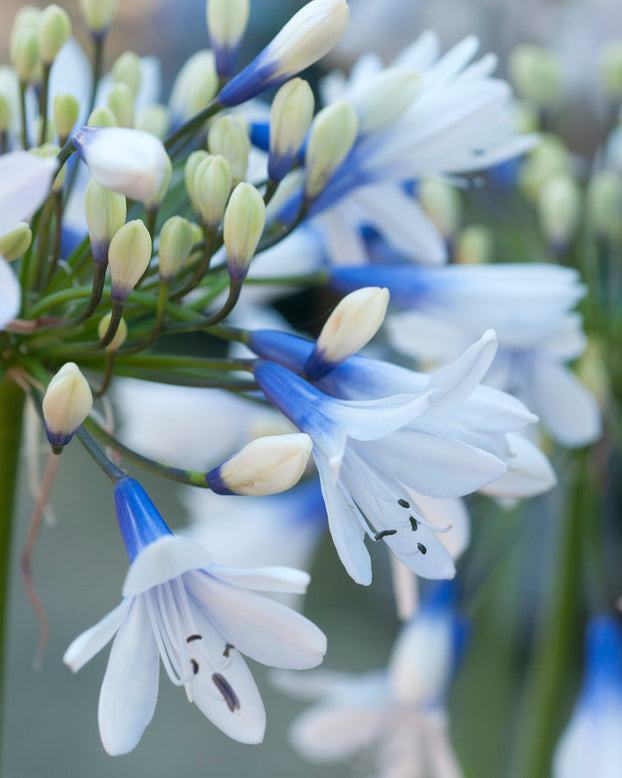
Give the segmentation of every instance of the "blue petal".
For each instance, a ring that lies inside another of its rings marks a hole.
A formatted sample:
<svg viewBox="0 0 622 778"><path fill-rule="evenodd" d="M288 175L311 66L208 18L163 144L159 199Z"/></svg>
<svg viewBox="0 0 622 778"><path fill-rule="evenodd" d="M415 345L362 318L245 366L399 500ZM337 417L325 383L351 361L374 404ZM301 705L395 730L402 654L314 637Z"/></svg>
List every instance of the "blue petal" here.
<svg viewBox="0 0 622 778"><path fill-rule="evenodd" d="M417 304L418 299L434 290L443 279L442 275L432 273L426 269L408 264L401 265L397 264L380 266L374 265L335 268L331 269L329 282L333 289L343 293L347 293L366 286L377 286L389 288L392 304L402 307L411 307Z"/></svg>
<svg viewBox="0 0 622 778"><path fill-rule="evenodd" d="M242 103L254 97L270 87L283 83L290 75L286 73L281 74L277 77L274 76L278 68L278 62L267 57L264 49L252 62L225 85L218 95L217 100L220 104L229 107Z"/></svg>
<svg viewBox="0 0 622 778"><path fill-rule="evenodd" d="M172 534L142 486L132 478L126 478L119 481L115 486L114 494L118 523L129 558L131 563L143 548L164 536Z"/></svg>
<svg viewBox="0 0 622 778"><path fill-rule="evenodd" d="M622 628L618 620L609 616L598 616L589 623L586 633L586 668L582 696L587 704L595 703L604 694L608 695L615 694L620 697L622 703Z"/></svg>

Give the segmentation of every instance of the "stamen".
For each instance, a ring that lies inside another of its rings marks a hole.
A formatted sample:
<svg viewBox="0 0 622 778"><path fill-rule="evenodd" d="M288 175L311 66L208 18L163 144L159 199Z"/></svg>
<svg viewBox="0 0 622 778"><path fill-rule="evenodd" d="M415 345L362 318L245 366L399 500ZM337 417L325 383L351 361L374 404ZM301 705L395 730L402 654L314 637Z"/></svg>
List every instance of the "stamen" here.
<svg viewBox="0 0 622 778"><path fill-rule="evenodd" d="M375 541L379 541L383 539L384 537L394 535L397 533L397 529L389 529L378 532L374 535L374 539Z"/></svg>
<svg viewBox="0 0 622 778"><path fill-rule="evenodd" d="M401 498L397 500L397 504L402 507L405 508L410 508L410 503L404 499L402 498Z"/></svg>
<svg viewBox="0 0 622 778"><path fill-rule="evenodd" d="M417 531L418 527L418 522L416 518L412 516L409 516L409 520L411 525L411 528L413 532Z"/></svg>
<svg viewBox="0 0 622 778"><path fill-rule="evenodd" d="M197 661L191 657L190 661L193 671L194 675L198 674L199 670L199 665Z"/></svg>
<svg viewBox="0 0 622 778"><path fill-rule="evenodd" d="M223 697L230 711L233 712L240 709L240 701L232 688L226 679L218 673L214 673L211 678Z"/></svg>
<svg viewBox="0 0 622 778"><path fill-rule="evenodd" d="M190 635L186 640L187 643L189 643L193 641L202 639L202 636L198 634L192 634L194 635Z"/></svg>
<svg viewBox="0 0 622 778"><path fill-rule="evenodd" d="M229 658L230 654L230 650L235 648L236 647L232 644L227 642L225 648L223 652L223 656Z"/></svg>
<svg viewBox="0 0 622 778"><path fill-rule="evenodd" d="M421 554L425 555L426 553L427 555L427 550L426 546L421 543L417 543L417 547Z"/></svg>

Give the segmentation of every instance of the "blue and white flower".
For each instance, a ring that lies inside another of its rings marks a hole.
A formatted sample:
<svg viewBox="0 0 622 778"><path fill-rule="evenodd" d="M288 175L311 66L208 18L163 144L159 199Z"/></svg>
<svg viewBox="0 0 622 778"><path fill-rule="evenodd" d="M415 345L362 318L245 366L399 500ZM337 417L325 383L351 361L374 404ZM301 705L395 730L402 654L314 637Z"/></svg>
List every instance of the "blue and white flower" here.
<svg viewBox="0 0 622 778"><path fill-rule="evenodd" d="M558 443L570 447L585 445L599 438L601 429L600 414L595 400L565 364L581 355L586 345L581 316L572 309L586 292L576 270L553 265L530 263L512 265L452 266L430 269L401 265L336 269L331 273L333 286L343 292L372 284L380 284L390 289L392 302L399 307L412 309L389 318L387 328L391 344L398 350L429 363L441 364L453 359L487 327L495 328L500 349L485 382L519 396L541 419L543 425Z"/></svg>
<svg viewBox="0 0 622 778"><path fill-rule="evenodd" d="M449 578L456 572L451 556L436 536L436 529L423 518L409 490L433 497L447 498L464 495L495 481L507 474L510 455L506 434L537 420L521 403L507 395L486 388L476 391L497 350L493 332L488 333L453 364L422 380L404 369L360 357L351 357L313 385L286 368L302 372L314 349L313 343L287 334L266 331L250 335L249 346L269 362L260 360L254 368L255 377L267 398L314 441L313 453L321 481L331 533L342 562L356 582L367 584L371 581L371 562L363 541L365 536L384 540L398 559L417 574L432 578Z"/></svg>
<svg viewBox="0 0 622 778"><path fill-rule="evenodd" d="M416 617L404 627L397 640L387 669L357 675L324 671L299 674L280 673L274 677L277 686L294 696L318 701L295 720L290 730L290 740L302 756L312 762L326 763L363 758L368 769L372 766L372 775L387 778L460 778L462 773L451 746L444 700L459 652L462 629L453 609L451 589L445 584L424 603Z"/></svg>
<svg viewBox="0 0 622 778"><path fill-rule="evenodd" d="M587 775L593 775L602 778L619 778L622 774L622 699L622 627L618 619L611 616L597 616L588 624L585 640L585 665L582 689L571 718L557 746L553 760L552 778L580 778Z"/></svg>
<svg viewBox="0 0 622 778"><path fill-rule="evenodd" d="M173 684L185 687L188 698L220 729L235 740L247 743L261 743L265 726L265 713L259 692L241 654L274 667L301 669L319 665L327 647L324 634L303 616L253 591L304 592L309 580L307 573L283 567L238 569L218 566L202 546L172 534L139 483L126 477L115 484L115 501L119 525L130 561L121 604L74 641L64 655L64 661L75 673L114 638L100 694L98 715L101 740L107 752L113 755L128 753L137 745L154 712L157 697L160 660Z"/></svg>

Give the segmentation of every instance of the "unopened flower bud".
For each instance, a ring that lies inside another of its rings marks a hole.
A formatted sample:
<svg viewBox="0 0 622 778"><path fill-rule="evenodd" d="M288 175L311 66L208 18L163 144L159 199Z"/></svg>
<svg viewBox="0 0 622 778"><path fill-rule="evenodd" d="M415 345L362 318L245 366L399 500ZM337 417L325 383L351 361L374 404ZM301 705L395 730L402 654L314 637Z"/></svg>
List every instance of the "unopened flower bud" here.
<svg viewBox="0 0 622 778"><path fill-rule="evenodd" d="M191 153L186 161L184 168L184 180L187 192L195 212L199 212L199 207L196 196L195 183L195 174L202 162L210 156L207 151L201 149Z"/></svg>
<svg viewBox="0 0 622 778"><path fill-rule="evenodd" d="M108 107L114 115L118 126L128 128L134 126L134 95L130 87L124 82L120 82L113 85L110 89L108 96Z"/></svg>
<svg viewBox="0 0 622 778"><path fill-rule="evenodd" d="M4 94L0 94L0 132L6 132L9 128L11 124L11 107L8 99Z"/></svg>
<svg viewBox="0 0 622 778"><path fill-rule="evenodd" d="M130 89L135 99L141 84L141 68L140 59L136 53L130 51L126 51L118 57L112 67L111 72L112 79L116 83L125 83Z"/></svg>
<svg viewBox="0 0 622 778"><path fill-rule="evenodd" d="M87 125L90 127L94 127L113 128L118 126L116 118L113 112L108 107L98 107L93 110L89 117Z"/></svg>
<svg viewBox="0 0 622 778"><path fill-rule="evenodd" d="M281 181L290 169L303 143L313 118L314 104L313 92L307 82L299 78L295 78L282 85L275 96L271 106L270 125L270 154L268 164L268 173L271 180L277 182Z"/></svg>
<svg viewBox="0 0 622 778"><path fill-rule="evenodd" d="M459 226L462 211L460 197L456 188L436 179L426 179L421 184L419 190L419 199L423 208L444 238L449 241Z"/></svg>
<svg viewBox="0 0 622 778"><path fill-rule="evenodd" d="M287 490L296 484L303 474L312 448L311 438L303 433L271 436L257 439L205 475L207 484L215 493L260 496L278 493Z"/></svg>
<svg viewBox="0 0 622 778"><path fill-rule="evenodd" d="M191 227L192 231L193 245L201 242L204 238L204 234L203 230L201 226L195 222L190 222Z"/></svg>
<svg viewBox="0 0 622 778"><path fill-rule="evenodd" d="M20 30L12 42L11 49L11 58L19 79L20 83L24 84L38 80L40 73L40 48L38 32L31 29Z"/></svg>
<svg viewBox="0 0 622 778"><path fill-rule="evenodd" d="M53 109L54 123L61 145L64 145L67 139L70 135L77 121L79 112L79 105L75 97L69 94L58 94L54 97L53 104Z"/></svg>
<svg viewBox="0 0 622 778"><path fill-rule="evenodd" d="M247 25L250 7L249 0L208 0L206 9L207 23L211 43L215 56L216 69L219 77L223 79L229 78L234 72L239 45Z"/></svg>
<svg viewBox="0 0 622 778"><path fill-rule="evenodd" d="M42 63L48 66L52 63L63 46L71 35L72 29L71 21L65 10L57 5L53 4L43 9L40 19L40 50Z"/></svg>
<svg viewBox="0 0 622 778"><path fill-rule="evenodd" d="M152 244L150 235L143 222L139 220L133 220L122 226L114 235L110 243L108 254L111 282L111 295L114 302L124 302L145 272L150 264Z"/></svg>
<svg viewBox="0 0 622 778"><path fill-rule="evenodd" d="M538 204L538 214L541 228L549 244L556 250L563 250L572 237L578 225L581 211L581 194L578 186L574 179L566 175L558 175L546 181L541 189Z"/></svg>
<svg viewBox="0 0 622 778"><path fill-rule="evenodd" d="M620 100L622 97L622 40L614 40L605 45L602 50L600 56L600 73L601 81L605 94L613 100Z"/></svg>
<svg viewBox="0 0 622 778"><path fill-rule="evenodd" d="M123 195L105 189L94 180L90 180L85 192L85 213L88 226L91 250L95 263L105 265L108 260L108 249L112 238L123 225L126 218L126 199Z"/></svg>
<svg viewBox="0 0 622 778"><path fill-rule="evenodd" d="M341 100L333 103L320 111L312 123L305 154L305 165L307 173L305 184L305 196L309 199L313 199L322 191L329 179L350 151L356 139L358 130L358 122L355 110L348 102Z"/></svg>
<svg viewBox="0 0 622 778"><path fill-rule="evenodd" d="M164 281L171 281L175 276L181 266L187 261L195 241L194 231L191 223L182 217L175 215L167 220L162 227L160 232L158 253L160 278Z"/></svg>
<svg viewBox="0 0 622 778"><path fill-rule="evenodd" d="M255 187L248 183L243 182L237 185L232 194L225 211L223 222L223 235L229 273L232 280L241 281L245 278L251 260L254 254L265 224L265 205L263 199Z"/></svg>
<svg viewBox="0 0 622 778"><path fill-rule="evenodd" d="M570 153L561 138L552 134L541 135L541 141L527 156L521 168L519 182L519 187L530 201L537 202L541 187L547 179L558 174L571 174L572 168Z"/></svg>
<svg viewBox="0 0 622 778"><path fill-rule="evenodd" d="M399 118L411 104L421 90L421 77L417 71L396 67L383 70L373 77L363 80L348 98L354 107L358 117L360 134L368 134L379 130L389 125Z"/></svg>
<svg viewBox="0 0 622 778"><path fill-rule="evenodd" d="M494 238L490 229L483 225L474 224L467 227L458 232L455 241L455 261L461 264L483 264L492 261L494 250Z"/></svg>
<svg viewBox="0 0 622 778"><path fill-rule="evenodd" d="M43 399L42 405L48 440L53 447L60 447L66 445L71 439L76 430L89 414L93 403L91 391L88 383L75 363L69 361L51 379Z"/></svg>
<svg viewBox="0 0 622 778"><path fill-rule="evenodd" d="M245 179L251 145L249 136L247 123L240 117L229 115L218 119L210 128L208 136L208 147L210 152L215 155L222 155L227 159L231 167L231 173L234 184Z"/></svg>
<svg viewBox="0 0 622 778"><path fill-rule="evenodd" d="M31 149L30 153L38 157L48 159L52 161L56 158L60 150L59 147L51 143L46 143L41 146ZM67 169L64 165L53 179L51 186L51 191L56 194L60 193L63 187L65 181Z"/></svg>
<svg viewBox="0 0 622 778"><path fill-rule="evenodd" d="M514 49L510 55L509 68L512 80L520 96L533 102L541 108L548 108L557 106L561 101L563 94L563 76L561 66L553 51L531 44L521 44Z"/></svg>
<svg viewBox="0 0 622 778"><path fill-rule="evenodd" d="M155 211L159 209L169 188L172 176L172 163L167 154L166 161L166 168L164 176L154 196L143 201L147 211Z"/></svg>
<svg viewBox="0 0 622 778"><path fill-rule="evenodd" d="M349 10L346 0L313 0L300 9L279 32L263 51L245 68L224 86L218 96L219 102L227 106L237 105L250 99L270 87L277 86L319 60L334 47L343 34L347 25Z"/></svg>
<svg viewBox="0 0 622 778"><path fill-rule="evenodd" d="M587 205L588 217L595 232L602 237L614 240L622 238L622 179L615 172L605 171L594 176L589 183L587 194Z"/></svg>
<svg viewBox="0 0 622 778"><path fill-rule="evenodd" d="M272 198L269 202L266 209L266 220L269 224L275 221L282 221L289 224L289 211L293 211L293 219L299 209L306 175L303 168L296 168L289 172L279 184Z"/></svg>
<svg viewBox="0 0 622 778"><path fill-rule="evenodd" d="M321 330L314 349L304 366L304 373L311 380L317 380L364 346L376 333L384 319L389 301L389 292L386 288L372 287L365 287L352 292L342 299L332 312Z"/></svg>
<svg viewBox="0 0 622 778"><path fill-rule="evenodd" d="M86 24L89 28L93 37L98 38L105 36L115 14L117 5L117 0L80 0L80 8Z"/></svg>
<svg viewBox="0 0 622 778"><path fill-rule="evenodd" d="M93 177L103 186L137 200L147 200L157 193L167 172L169 159L162 142L150 134L135 129L82 127L71 137L82 160L87 164Z"/></svg>
<svg viewBox="0 0 622 778"><path fill-rule="evenodd" d="M203 160L197 169L194 178L195 197L200 215L204 223L209 230L215 231L220 224L232 187L231 167L227 159L221 155L209 156Z"/></svg>
<svg viewBox="0 0 622 778"><path fill-rule="evenodd" d="M0 237L0 254L6 261L11 262L23 256L30 246L32 241L32 233L29 226L26 222L20 222L10 230Z"/></svg>
<svg viewBox="0 0 622 778"><path fill-rule="evenodd" d="M215 67L213 51L208 50L201 50L189 58L180 70L174 83L169 104L174 123L180 124L207 107L214 96L218 85L218 78Z"/></svg>
<svg viewBox="0 0 622 778"><path fill-rule="evenodd" d="M113 338L109 344L105 348L106 351L111 352L117 351L123 344L127 337L128 331L127 324L124 318L121 316L117 329ZM98 325L98 335L100 339L103 339L108 330L112 317L112 313L110 312L103 316Z"/></svg>
<svg viewBox="0 0 622 778"><path fill-rule="evenodd" d="M167 107L160 104L152 104L141 109L136 117L135 125L136 129L147 132L162 140L166 137L170 126L170 115Z"/></svg>

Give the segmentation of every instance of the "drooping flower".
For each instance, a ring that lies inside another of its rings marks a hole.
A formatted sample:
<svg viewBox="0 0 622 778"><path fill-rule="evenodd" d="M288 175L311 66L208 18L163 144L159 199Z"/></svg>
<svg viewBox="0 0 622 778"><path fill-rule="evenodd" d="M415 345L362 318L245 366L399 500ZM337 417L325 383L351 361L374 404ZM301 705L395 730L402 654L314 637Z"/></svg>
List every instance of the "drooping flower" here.
<svg viewBox="0 0 622 778"><path fill-rule="evenodd" d="M356 675L324 671L293 675L280 672L275 678L277 686L295 696L318 701L293 721L289 739L302 756L312 762L325 763L349 760L361 755L379 778L460 778L462 773L450 743L444 700L459 652L460 636L463 631L452 607L452 590L444 583L423 605L418 614L404 627L397 640L387 669Z"/></svg>
<svg viewBox="0 0 622 778"><path fill-rule="evenodd" d="M333 286L343 292L372 284L381 284L389 288L393 305L411 310L389 317L387 328L391 344L400 351L423 360L442 364L454 358L486 327L494 327L499 343L499 351L485 382L518 396L535 412L555 440L568 447L587 445L600 437L600 414L594 399L565 364L581 355L586 345L581 316L572 310L585 291L576 270L554 265L529 263L428 268L400 265L334 269L331 274Z"/></svg>
<svg viewBox="0 0 622 778"><path fill-rule="evenodd" d="M172 534L139 483L126 477L115 484L115 501L119 525L130 561L121 604L74 641L65 653L64 661L75 673L115 636L101 690L98 715L103 746L112 756L133 750L154 713L157 696L160 659L172 683L185 687L188 698L224 733L240 742L257 743L263 739L265 713L259 692L241 654L268 665L294 669L310 668L320 663L326 648L325 636L316 626L294 611L252 591L304 591L309 579L306 573L283 567L238 569L218 566L202 546Z"/></svg>
<svg viewBox="0 0 622 778"><path fill-rule="evenodd" d="M384 540L399 560L416 573L431 578L451 577L455 572L451 556L436 536L436 529L424 519L408 489L433 497L454 497L466 494L502 477L507 471L509 453L506 435L536 420L522 404L507 395L491 390L476 390L497 349L494 333L488 333L453 364L422 380L405 370L373 360L351 357L312 385L286 368L302 372L314 349L311 342L285 334L267 331L251 333L249 344L259 355L287 366L260 360L255 367L255 377L267 398L314 441L313 451L327 507L329 526L338 552L349 574L359 583L371 582L370 560L363 541L365 535Z"/></svg>
<svg viewBox="0 0 622 778"><path fill-rule="evenodd" d="M585 638L585 665L582 689L571 718L557 746L553 761L552 778L579 778L586 775L593 775L602 778L619 778L622 773L622 689L622 629L618 619L608 616L598 616L589 622Z"/></svg>

